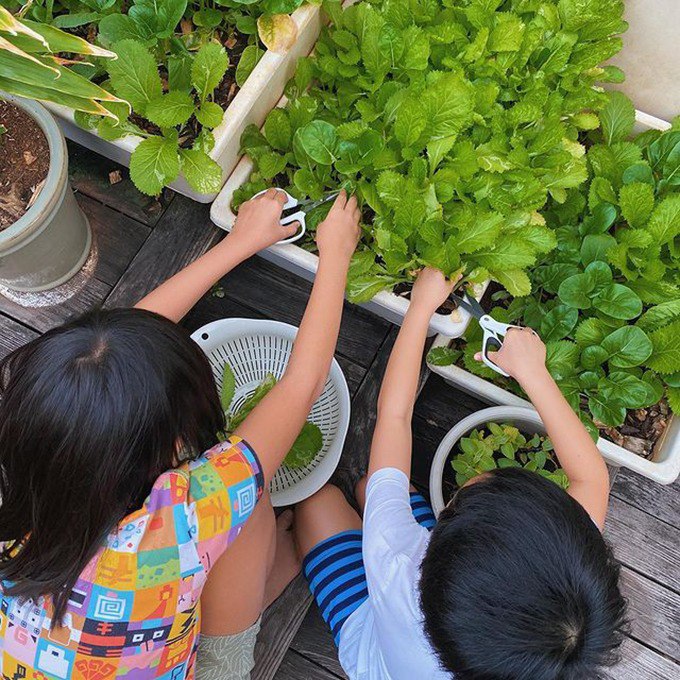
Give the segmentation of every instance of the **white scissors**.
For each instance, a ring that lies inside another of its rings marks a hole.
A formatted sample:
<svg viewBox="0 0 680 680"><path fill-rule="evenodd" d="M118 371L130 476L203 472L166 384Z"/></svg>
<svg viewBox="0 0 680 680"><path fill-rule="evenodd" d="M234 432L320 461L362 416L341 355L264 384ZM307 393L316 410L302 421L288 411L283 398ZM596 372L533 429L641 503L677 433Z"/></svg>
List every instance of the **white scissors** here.
<svg viewBox="0 0 680 680"><path fill-rule="evenodd" d="M473 298L466 295L465 298L452 294L448 297L458 305L462 307L472 314L477 319L479 324L483 331L482 352L482 359L484 364L505 377L511 377L507 373L491 360L488 355L488 351L498 351L502 346L503 340L505 336L510 328L521 328L521 327L504 323L497 321L487 314L479 303Z"/></svg>
<svg viewBox="0 0 680 680"><path fill-rule="evenodd" d="M285 244L292 243L303 237L306 232L306 213L311 210L320 206L336 198L340 192L335 192L319 200L311 200L301 201L294 197L284 190L275 187L275 190L284 194L287 199L285 204L282 210L280 223L283 227L296 221L300 222L300 228L297 233L290 237L276 242L279 244ZM252 197L255 198L267 192L268 188L259 192Z"/></svg>

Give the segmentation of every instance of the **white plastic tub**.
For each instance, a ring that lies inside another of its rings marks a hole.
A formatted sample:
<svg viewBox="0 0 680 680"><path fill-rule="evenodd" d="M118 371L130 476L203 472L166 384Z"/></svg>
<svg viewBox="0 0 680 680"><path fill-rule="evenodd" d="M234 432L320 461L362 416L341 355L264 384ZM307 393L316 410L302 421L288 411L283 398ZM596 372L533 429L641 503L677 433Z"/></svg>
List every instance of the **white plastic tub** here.
<svg viewBox="0 0 680 680"><path fill-rule="evenodd" d="M269 112L280 98L286 83L294 73L298 58L309 54L320 32L322 23L320 6L308 4L295 11L292 16L298 27L298 34L295 44L286 52L281 54L268 51L264 54L226 111L221 124L214 131L215 145L210 155L222 168L222 177L224 182L239 160L240 138L245 127L250 124L261 125ZM66 137L118 163L129 166L130 155L141 141L141 137L130 135L114 141L107 141L99 137L96 132L82 129L75 123L72 109L46 102L47 107L56 115ZM218 194L201 194L192 190L181 175L177 180L169 185L174 190L202 203L211 203Z"/></svg>
<svg viewBox="0 0 680 680"><path fill-rule="evenodd" d="M259 253L265 259L308 280L313 280L317 270L319 260L318 256L303 249L292 242L291 244L277 244ZM231 206L234 192L248 180L253 168L252 161L245 155L236 167L212 206L210 214L213 222L222 229L230 231L236 218ZM388 291L381 291L371 301L360 305L395 324L401 324L410 303L407 299ZM452 337L458 337L463 334L470 320L470 313L461 309L456 309L450 315L434 314L430 322L429 335L440 333ZM487 283L475 287L474 294L479 300L486 289ZM285 105L285 99L281 99L279 106Z"/></svg>

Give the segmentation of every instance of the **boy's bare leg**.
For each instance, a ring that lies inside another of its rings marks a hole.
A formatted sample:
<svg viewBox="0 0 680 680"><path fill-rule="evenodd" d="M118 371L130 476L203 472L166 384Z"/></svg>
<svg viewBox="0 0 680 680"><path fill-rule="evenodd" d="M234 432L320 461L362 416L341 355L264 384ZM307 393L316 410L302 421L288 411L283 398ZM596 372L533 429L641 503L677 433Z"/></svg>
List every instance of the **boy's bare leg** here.
<svg viewBox="0 0 680 680"><path fill-rule="evenodd" d="M361 518L346 500L344 495L338 487L328 484L313 495L295 507L295 535L300 556L304 557L320 542L339 533L350 530L359 530L362 526Z"/></svg>

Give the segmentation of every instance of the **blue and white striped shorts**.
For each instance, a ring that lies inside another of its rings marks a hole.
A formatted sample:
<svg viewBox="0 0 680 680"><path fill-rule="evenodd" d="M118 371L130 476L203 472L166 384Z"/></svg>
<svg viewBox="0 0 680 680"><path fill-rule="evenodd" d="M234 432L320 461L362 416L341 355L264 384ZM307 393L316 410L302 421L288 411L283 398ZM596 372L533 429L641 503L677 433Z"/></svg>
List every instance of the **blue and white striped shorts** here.
<svg viewBox="0 0 680 680"><path fill-rule="evenodd" d="M303 570L311 591L324 619L330 628L337 646L341 627L350 615L368 598L367 581L362 556L362 530L349 530L334 535L322 541L314 547L304 559ZM435 525L436 519L428 502L420 493L412 492L410 496L410 503L414 517L420 525L430 530Z"/></svg>

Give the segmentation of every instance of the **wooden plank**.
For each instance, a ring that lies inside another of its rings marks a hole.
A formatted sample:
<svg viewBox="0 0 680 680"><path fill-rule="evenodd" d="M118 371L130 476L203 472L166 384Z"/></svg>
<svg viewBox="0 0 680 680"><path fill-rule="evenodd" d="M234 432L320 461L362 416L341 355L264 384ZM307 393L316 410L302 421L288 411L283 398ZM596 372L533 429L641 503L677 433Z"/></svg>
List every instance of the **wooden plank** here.
<svg viewBox="0 0 680 680"><path fill-rule="evenodd" d="M290 648L311 661L323 667L337 676L343 678L347 677L338 661L338 651L329 628L323 620L317 607L312 604L308 613L292 643Z"/></svg>
<svg viewBox="0 0 680 680"><path fill-rule="evenodd" d="M674 659L680 659L680 595L624 567L622 571L621 583L622 591L628 602L628 618L630 622L630 633L633 638L643 641L649 647Z"/></svg>
<svg viewBox="0 0 680 680"><path fill-rule="evenodd" d="M633 506L675 527L680 529L680 479L671 485L661 485L631 471L620 467L612 491L613 495Z"/></svg>
<svg viewBox="0 0 680 680"><path fill-rule="evenodd" d="M619 663L604 673L605 678L612 680L677 680L680 675L680 665L669 659L654 652L633 639L626 638L621 649L621 659Z"/></svg>
<svg viewBox="0 0 680 680"><path fill-rule="evenodd" d="M97 260L94 271L94 277L111 286L115 285L127 268L136 254L151 232L150 228L82 194L78 196L78 201L88 218L92 228L94 243L97 250Z"/></svg>
<svg viewBox="0 0 680 680"><path fill-rule="evenodd" d="M209 205L199 204L183 196L177 196L133 260L130 266L106 300L105 307L129 307L139 301L142 297L185 266L194 260L222 238L225 233L213 226L209 219Z"/></svg>
<svg viewBox="0 0 680 680"><path fill-rule="evenodd" d="M101 202L122 213L151 226L157 223L175 196L172 190L164 190L159 199L147 196L138 191L130 179L128 169L73 142L67 141L69 156L69 175L74 189ZM119 171L122 181L111 185L109 174Z"/></svg>
<svg viewBox="0 0 680 680"><path fill-rule="evenodd" d="M678 530L617 498L611 496L609 511L605 527L605 536L611 543L617 558L626 566L662 584L666 584L676 591L680 587L680 545Z"/></svg>
<svg viewBox="0 0 680 680"><path fill-rule="evenodd" d="M30 299L37 301L31 306L25 306L4 295L0 295L0 311L26 325L32 329L41 333L61 324L101 304L112 289L109 285L95 278L89 278L83 277L79 274L70 282L58 289L62 291L65 285L73 289L73 295L64 301L60 296L55 304L45 304L54 298L55 291L30 295Z"/></svg>
<svg viewBox="0 0 680 680"><path fill-rule="evenodd" d="M256 666L251 675L251 680L271 680L284 659L286 652L306 614L312 601L312 597L305 578L301 573L291 583L284 592L266 611L263 616L261 631L258 635L255 651Z"/></svg>
<svg viewBox="0 0 680 680"><path fill-rule="evenodd" d="M337 680L338 676L293 651L289 651L285 656L281 665L275 676L275 680Z"/></svg>
<svg viewBox="0 0 680 680"><path fill-rule="evenodd" d="M340 462L331 480L343 490L349 499L353 498L355 484L366 471L372 436L376 418L376 411L377 399L382 379L390 353L398 332L398 328L392 328L381 346L360 387L352 403L352 424L348 432Z"/></svg>
<svg viewBox="0 0 680 680"><path fill-rule="evenodd" d="M227 296L253 308L267 317L295 325L299 324L307 304L312 286L310 282L295 276L260 258L252 258L232 271L220 282ZM389 323L359 307L345 303L338 348L338 352L367 368L391 327Z"/></svg>
<svg viewBox="0 0 680 680"><path fill-rule="evenodd" d="M8 354L19 347L38 337L38 333L3 315L0 315L0 358L4 358Z"/></svg>

